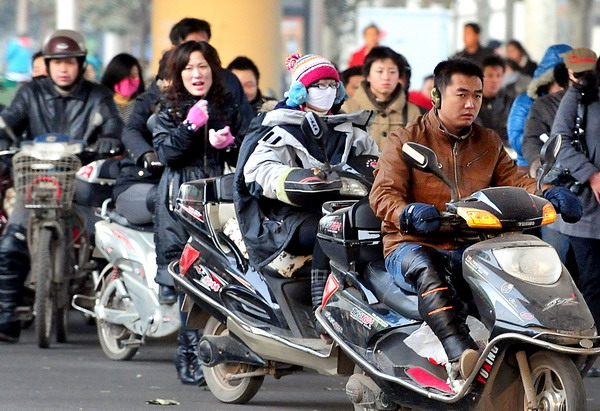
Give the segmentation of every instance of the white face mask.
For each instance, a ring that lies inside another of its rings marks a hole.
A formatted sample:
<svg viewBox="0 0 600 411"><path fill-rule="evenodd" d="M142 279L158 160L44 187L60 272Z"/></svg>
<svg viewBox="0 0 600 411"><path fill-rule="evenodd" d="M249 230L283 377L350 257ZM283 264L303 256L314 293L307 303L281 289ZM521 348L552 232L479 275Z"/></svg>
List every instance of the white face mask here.
<svg viewBox="0 0 600 411"><path fill-rule="evenodd" d="M306 103L313 108L324 111L328 111L332 107L336 97L337 90L330 87L324 90L322 90L316 87L309 87L308 90L308 97Z"/></svg>

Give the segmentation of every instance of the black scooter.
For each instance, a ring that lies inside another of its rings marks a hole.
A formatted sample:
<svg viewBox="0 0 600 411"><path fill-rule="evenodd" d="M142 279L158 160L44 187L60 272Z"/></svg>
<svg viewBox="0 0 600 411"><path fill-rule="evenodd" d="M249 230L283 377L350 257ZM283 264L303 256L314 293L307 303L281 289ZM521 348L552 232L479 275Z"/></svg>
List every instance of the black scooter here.
<svg viewBox="0 0 600 411"><path fill-rule="evenodd" d="M351 375L355 365L336 345L320 338L316 330L311 304L310 281L310 265L308 256L281 256L260 271L251 268L237 224L233 201L233 173L219 177L200 180L183 184L180 188L175 211L191 236L179 260L170 263L169 272L177 285L186 295L183 309L188 311L187 328L204 329L199 350L208 389L221 401L227 403L246 403L257 393L266 375L272 375L276 378L308 368L325 375ZM364 156L343 167L332 167L342 181L341 195L353 199L349 204L367 195L372 182L372 173L377 159ZM324 126L317 117L307 115L307 120L302 126L303 131L319 142ZM291 267L301 267L294 271Z"/></svg>
<svg viewBox="0 0 600 411"><path fill-rule="evenodd" d="M554 249L546 243L522 231L553 222L556 218L554 207L546 200L515 187L487 188L459 200L456 188L438 166L438 158L429 148L413 143L403 145L403 157L412 167L436 175L451 188L452 198L442 216L442 227L461 234L471 244L463 254L463 276L472 294L474 312L489 334L474 370L462 385L451 385L445 368L419 355L404 341L424 323L417 310L417 296L395 285L383 264L379 219L375 217L366 201L361 201L348 208L336 211L321 219L318 238L331 261L332 273L328 279L322 305L317 311L317 318L335 342L358 366L345 388L356 410L438 409L453 410L585 410L586 398L582 378L600 352L594 321L586 304ZM560 142L557 138L547 144L542 153L545 175L554 161Z"/></svg>

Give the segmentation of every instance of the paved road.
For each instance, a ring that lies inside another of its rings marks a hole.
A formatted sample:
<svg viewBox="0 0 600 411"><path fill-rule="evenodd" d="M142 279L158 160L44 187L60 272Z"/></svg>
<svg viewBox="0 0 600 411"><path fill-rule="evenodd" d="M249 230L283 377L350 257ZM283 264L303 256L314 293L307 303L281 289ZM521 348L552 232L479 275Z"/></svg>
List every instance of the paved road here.
<svg viewBox="0 0 600 411"><path fill-rule="evenodd" d="M246 405L227 405L219 403L207 389L181 385L177 379L172 361L176 344L174 338L151 340L141 349L133 360L126 362L111 361L105 357L97 341L94 325L88 325L81 314L72 311L69 344L55 344L49 349L41 350L36 345L33 327L24 331L20 343L14 345L0 344L0 411L14 411L45 410L51 411L158 410L162 409L175 411L192 410L231 411L247 410L256 411L278 411L282 410L307 411L324 411L353 410L344 393L345 378L324 377L313 373L306 373L287 376L279 380L267 376L261 391ZM600 378L586 379L589 411L600 411ZM179 406L145 405L146 401L159 398L179 401Z"/></svg>
<svg viewBox="0 0 600 411"><path fill-rule="evenodd" d="M166 410L181 411L185 410L236 411L247 409L254 411L268 411L291 410L307 411L352 410L351 406L344 393L345 378L326 377L311 373L296 374L276 380L272 377L266 377L262 389L247 406L220 404L206 388L183 386L177 379L172 361L176 343L174 338L149 341L130 362L109 361L104 355L97 340L95 326L86 323L82 315L71 311L71 325L68 344L53 344L50 349L38 349L32 327L24 331L19 344L0 344L0 411L58 410L65 411L146 410ZM145 405L146 401L160 398L179 401L179 406Z"/></svg>

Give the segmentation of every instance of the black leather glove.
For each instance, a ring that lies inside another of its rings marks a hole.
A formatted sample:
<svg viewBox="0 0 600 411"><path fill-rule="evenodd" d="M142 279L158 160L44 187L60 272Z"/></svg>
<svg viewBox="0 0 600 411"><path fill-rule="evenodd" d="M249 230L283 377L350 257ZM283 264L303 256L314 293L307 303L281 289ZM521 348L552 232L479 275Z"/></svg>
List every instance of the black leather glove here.
<svg viewBox="0 0 600 411"><path fill-rule="evenodd" d="M121 139L105 137L102 137L97 139L96 146L97 154L101 155L114 156L123 153L123 146L120 140Z"/></svg>
<svg viewBox="0 0 600 411"><path fill-rule="evenodd" d="M159 161L157 154L153 151L149 151L144 154L142 158L143 158L143 167L152 173L152 174L159 173L164 169L164 165Z"/></svg>

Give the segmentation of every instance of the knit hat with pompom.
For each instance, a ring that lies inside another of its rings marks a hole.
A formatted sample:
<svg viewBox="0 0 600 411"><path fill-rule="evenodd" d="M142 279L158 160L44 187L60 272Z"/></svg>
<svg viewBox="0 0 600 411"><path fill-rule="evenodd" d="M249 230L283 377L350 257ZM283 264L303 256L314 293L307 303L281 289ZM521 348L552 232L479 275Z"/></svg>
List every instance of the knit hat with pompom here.
<svg viewBox="0 0 600 411"><path fill-rule="evenodd" d="M330 78L340 82L340 80L338 72L333 64L328 60L321 56L310 54L302 56L297 53L289 55L286 59L286 68L291 71L292 83L297 81L301 83L306 87L313 83L314 83L321 79Z"/></svg>

